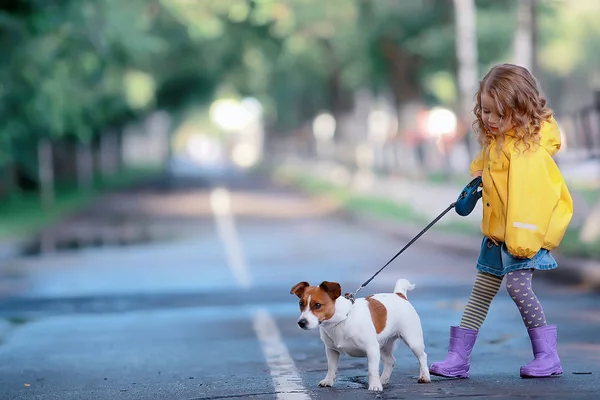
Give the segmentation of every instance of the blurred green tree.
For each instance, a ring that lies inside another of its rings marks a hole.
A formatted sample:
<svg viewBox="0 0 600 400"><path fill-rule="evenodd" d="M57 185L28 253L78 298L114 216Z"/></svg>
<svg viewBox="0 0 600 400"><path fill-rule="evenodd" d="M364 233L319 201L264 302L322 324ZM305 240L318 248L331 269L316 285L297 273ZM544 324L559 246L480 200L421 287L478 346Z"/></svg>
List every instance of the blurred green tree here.
<svg viewBox="0 0 600 400"><path fill-rule="evenodd" d="M389 95L398 109L405 103L417 99L458 108L454 5L452 0L215 0L197 1L175 0L12 0L0 4L0 44L5 62L0 65L0 162L6 191L41 187L45 204L52 204L54 180L77 179L82 189L90 189L95 173L94 152L119 150L101 143L118 143L122 128L130 122L141 121L156 110L165 110L178 122L193 108L207 105L221 95L254 96L262 102L270 131L282 134L302 127L322 109L337 114L352 110L354 93L364 89ZM598 48L600 33L593 17L598 9L597 1L553 2L538 0L539 44L538 54L540 74L550 93L563 93L563 83L578 77L593 79L600 63ZM517 8L513 0L477 0L477 45L479 77L492 64L512 58ZM568 107L571 94L560 103ZM568 51L569 57L557 55Z"/></svg>

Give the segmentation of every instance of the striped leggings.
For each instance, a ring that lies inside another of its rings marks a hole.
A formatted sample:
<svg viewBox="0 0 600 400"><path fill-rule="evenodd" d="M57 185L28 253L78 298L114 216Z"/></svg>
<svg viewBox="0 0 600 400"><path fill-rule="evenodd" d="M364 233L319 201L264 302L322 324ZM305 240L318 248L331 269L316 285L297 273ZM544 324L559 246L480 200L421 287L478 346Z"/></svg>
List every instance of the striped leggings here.
<svg viewBox="0 0 600 400"><path fill-rule="evenodd" d="M532 289L532 280L533 270L521 270L512 272L506 274L506 288L509 295L518 308L526 327L531 328L547 325L543 309ZM461 320L460 327L477 330L481 327L487 315L491 303L498 291L502 283L503 277L499 277L494 275L478 271L473 289Z"/></svg>

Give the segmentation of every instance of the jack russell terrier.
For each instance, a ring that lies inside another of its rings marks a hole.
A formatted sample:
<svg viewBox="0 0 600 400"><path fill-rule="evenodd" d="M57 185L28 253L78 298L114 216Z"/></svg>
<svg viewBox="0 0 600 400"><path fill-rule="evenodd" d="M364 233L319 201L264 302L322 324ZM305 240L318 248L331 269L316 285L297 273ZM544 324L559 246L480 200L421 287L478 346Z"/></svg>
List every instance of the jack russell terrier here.
<svg viewBox="0 0 600 400"><path fill-rule="evenodd" d="M320 337L325 345L328 367L327 375L318 385L322 387L331 387L336 377L340 352L352 357L368 357L368 377L369 391L383 391L383 385L388 383L395 363L394 352L396 339L401 338L419 360L419 383L429 383L430 379L420 318L413 306L407 299L407 291L415 288L407 279L398 279L393 293L382 293L356 299L354 303L342 295L339 283L323 281L319 286L311 286L306 282L301 282L292 287L290 294L296 294L300 299L299 304L301 312L298 322L299 327L305 330L320 328ZM380 359L384 363L383 374L379 376Z"/></svg>

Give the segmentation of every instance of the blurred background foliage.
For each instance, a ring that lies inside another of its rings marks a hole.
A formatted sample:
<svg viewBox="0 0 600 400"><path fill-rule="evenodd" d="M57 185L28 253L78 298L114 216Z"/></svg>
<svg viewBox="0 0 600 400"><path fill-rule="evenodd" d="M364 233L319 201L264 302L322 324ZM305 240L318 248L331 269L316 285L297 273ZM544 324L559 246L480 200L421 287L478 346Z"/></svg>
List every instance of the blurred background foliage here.
<svg viewBox="0 0 600 400"><path fill-rule="evenodd" d="M42 179L50 179L50 183L75 181L89 154L87 180L98 169L95 155L101 147L102 137L115 136L117 153L125 125L142 120L158 110L167 112L175 125L199 110L207 110L213 100L223 97L254 97L260 101L264 113L267 138L287 135L312 120L320 110L328 110L335 115L352 109L355 92L362 90L389 95L398 109L414 99L455 109L458 101L454 3L450 0L9 0L0 5L0 43L3 61L0 67L0 163L4 176L3 197L45 188ZM600 1L578 1L538 0L536 7L536 71L558 113L571 113L590 101L580 93L600 84L600 27L598 20ZM476 0L478 71L480 77L491 65L510 58L517 21L518 2L514 0Z"/></svg>

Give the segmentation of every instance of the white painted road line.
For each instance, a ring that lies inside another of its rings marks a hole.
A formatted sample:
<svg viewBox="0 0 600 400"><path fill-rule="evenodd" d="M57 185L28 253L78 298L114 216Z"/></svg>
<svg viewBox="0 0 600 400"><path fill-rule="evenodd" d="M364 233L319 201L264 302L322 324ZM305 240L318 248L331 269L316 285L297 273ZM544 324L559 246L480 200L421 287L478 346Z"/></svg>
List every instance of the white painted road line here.
<svg viewBox="0 0 600 400"><path fill-rule="evenodd" d="M290 355L287 348L283 342L276 323L267 310L261 308L256 311L254 315L254 329L261 343L262 349L268 364L277 395L278 399L292 399L296 400L303 399L311 399L307 391L302 384L302 380Z"/></svg>
<svg viewBox="0 0 600 400"><path fill-rule="evenodd" d="M275 321L266 309L260 308L253 314L253 326L259 340L268 365L278 399L287 400L310 400L307 390L302 384L302 380L291 357L287 348L282 340ZM210 202L219 236L225 247L229 266L238 284L246 289L252 285L249 269L246 262L235 226L234 216L231 205L231 195L225 188L215 188L210 195Z"/></svg>
<svg viewBox="0 0 600 400"><path fill-rule="evenodd" d="M228 190L221 188L215 188L210 195L210 202L219 236L224 244L229 266L235 278L240 286L244 288L250 287L252 283L251 278L238 237L231 205L231 196Z"/></svg>

